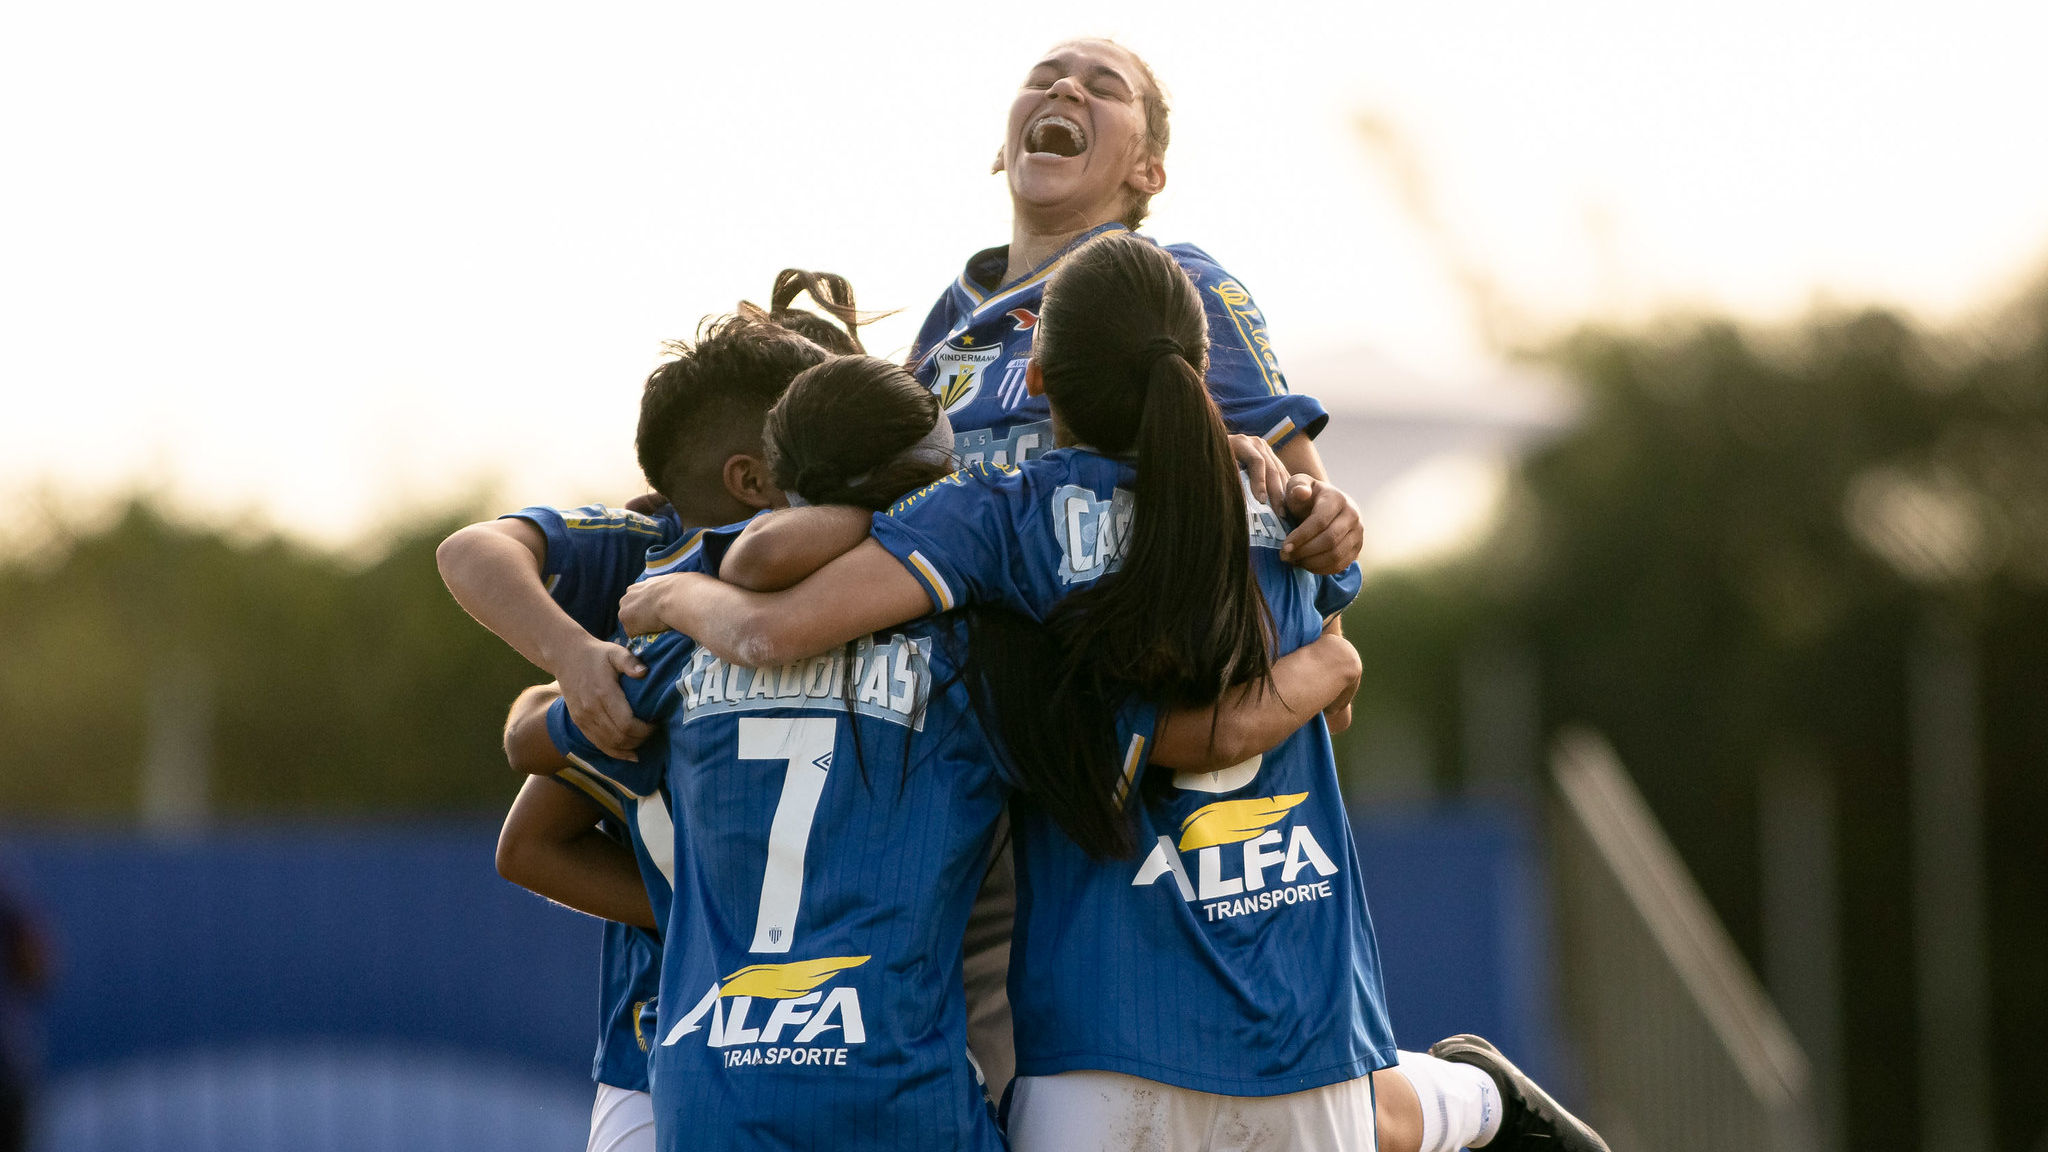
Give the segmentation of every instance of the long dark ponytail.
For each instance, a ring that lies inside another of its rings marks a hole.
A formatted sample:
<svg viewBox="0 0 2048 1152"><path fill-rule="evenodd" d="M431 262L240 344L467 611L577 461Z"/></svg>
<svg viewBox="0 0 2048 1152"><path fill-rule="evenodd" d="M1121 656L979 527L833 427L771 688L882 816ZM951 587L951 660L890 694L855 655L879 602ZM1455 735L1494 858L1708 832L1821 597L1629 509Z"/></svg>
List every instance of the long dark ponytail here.
<svg viewBox="0 0 2048 1152"><path fill-rule="evenodd" d="M1129 813L1119 807L1131 787L1113 729L1118 707L1137 696L1165 708L1210 706L1231 686L1270 676L1269 621L1262 593L1252 575L1243 488L1219 414L1202 380L1207 357L1206 320L1195 286L1164 250L1126 233L1112 233L1088 242L1066 258L1047 286L1033 350L1055 418L1071 437L1107 455L1136 454L1135 504L1117 571L1061 601L1046 619L1058 643L1047 645L1011 620L977 620L973 629L977 670L1013 768L1054 787L1029 791L1092 856L1127 855L1133 844Z"/></svg>
<svg viewBox="0 0 2048 1152"><path fill-rule="evenodd" d="M1265 676L1270 669L1265 605L1248 563L1248 532L1242 484L1219 413L1202 380L1207 360L1206 321L1195 286L1165 250L1128 234L1111 234L1092 241L1068 257L1047 287L1034 352L1055 417L1082 442L1109 456L1136 452L1135 507L1119 571L1065 600L1049 619L1067 642L1070 659L1165 705L1202 707L1213 703L1230 685Z"/></svg>

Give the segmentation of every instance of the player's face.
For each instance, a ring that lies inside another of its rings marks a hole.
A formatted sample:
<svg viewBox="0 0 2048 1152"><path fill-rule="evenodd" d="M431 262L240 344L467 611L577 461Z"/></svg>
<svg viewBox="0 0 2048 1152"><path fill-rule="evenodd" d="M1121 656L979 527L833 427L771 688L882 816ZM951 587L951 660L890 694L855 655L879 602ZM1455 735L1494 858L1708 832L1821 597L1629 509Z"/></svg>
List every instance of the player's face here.
<svg viewBox="0 0 2048 1152"><path fill-rule="evenodd" d="M1121 217L1130 191L1155 192L1164 184L1164 166L1146 153L1144 99L1146 82L1130 54L1115 45L1097 41L1076 41L1057 46L1029 72L1012 105L1001 160L1017 211L1058 212L1063 226L1088 228Z"/></svg>

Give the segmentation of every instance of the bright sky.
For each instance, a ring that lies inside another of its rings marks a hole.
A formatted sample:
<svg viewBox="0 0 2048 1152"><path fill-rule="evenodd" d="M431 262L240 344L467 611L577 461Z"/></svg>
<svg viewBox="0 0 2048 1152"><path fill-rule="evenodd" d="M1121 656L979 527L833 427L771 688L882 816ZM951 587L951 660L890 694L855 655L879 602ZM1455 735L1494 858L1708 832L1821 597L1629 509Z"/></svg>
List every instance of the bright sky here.
<svg viewBox="0 0 2048 1152"><path fill-rule="evenodd" d="M112 4L79 1L8 6L0 28L0 495L51 490L72 506L142 483L207 516L275 518L318 540L342 541L403 510L447 506L486 485L506 504L622 497L639 489L630 449L637 388L664 339L766 287L786 264L847 273L867 306L905 309L869 345L897 349L969 252L1008 239L1004 186L988 174L1011 92L1043 47L1069 34L1113 33L1150 58L1176 102L1170 180L1149 231L1204 245L1257 293L1281 353L1325 358L1357 346L1450 382L1483 370L1488 358L1445 265L1354 125L1362 113L1394 125L1425 173L1455 245L1539 325L1685 304L1780 318L1818 299L1895 301L1943 317L1989 302L2048 260L2048 9L2038 4L1587 0L1334 5L1139 3L722 5L404 2Z"/></svg>

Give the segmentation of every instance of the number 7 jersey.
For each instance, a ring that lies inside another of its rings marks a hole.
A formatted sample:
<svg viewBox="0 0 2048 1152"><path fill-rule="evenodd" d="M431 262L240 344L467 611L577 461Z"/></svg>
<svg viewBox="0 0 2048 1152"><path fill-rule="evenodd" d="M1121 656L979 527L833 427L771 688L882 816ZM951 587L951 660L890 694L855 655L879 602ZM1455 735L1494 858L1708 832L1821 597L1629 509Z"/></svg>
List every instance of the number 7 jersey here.
<svg viewBox="0 0 2048 1152"><path fill-rule="evenodd" d="M730 665L675 632L635 643L650 673L624 682L637 713L666 727L640 749L639 765L604 761L607 773L664 777L674 810L678 851L651 1074L659 1146L670 1149L828 1147L843 1149L949 1148L994 1150L1003 1147L966 1046L966 1014L961 982L962 937L1009 789L998 777L956 671L965 638L949 619L906 625L829 654L770 669ZM576 755L602 761L602 755L565 724Z"/></svg>

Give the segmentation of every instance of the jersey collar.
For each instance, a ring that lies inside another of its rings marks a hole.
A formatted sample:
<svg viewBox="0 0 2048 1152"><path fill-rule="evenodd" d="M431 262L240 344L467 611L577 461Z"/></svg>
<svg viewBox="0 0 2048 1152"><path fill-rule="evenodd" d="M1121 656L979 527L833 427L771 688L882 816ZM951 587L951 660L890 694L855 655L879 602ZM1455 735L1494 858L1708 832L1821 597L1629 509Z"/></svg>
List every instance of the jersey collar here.
<svg viewBox="0 0 2048 1152"><path fill-rule="evenodd" d="M1080 234L1028 273L1008 284L987 291L981 286L1000 276L1008 261L1008 245L982 250L970 258L954 285L955 291L963 298L961 311L978 315L1023 291L1043 282L1063 258L1084 242L1106 232L1128 230L1122 222L1112 221Z"/></svg>

